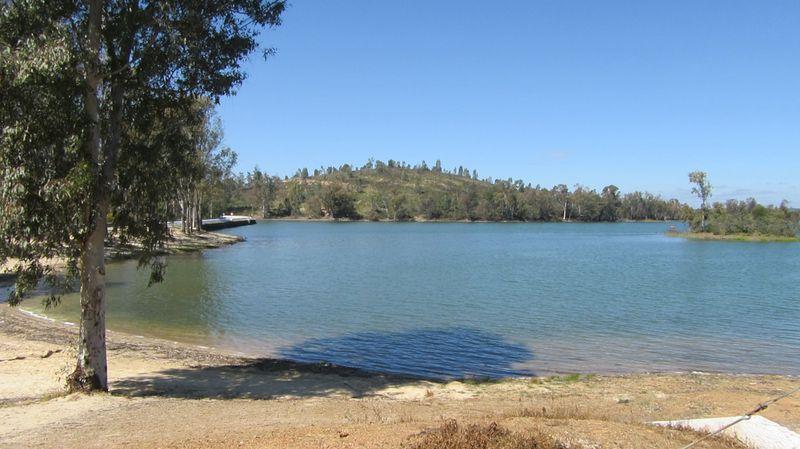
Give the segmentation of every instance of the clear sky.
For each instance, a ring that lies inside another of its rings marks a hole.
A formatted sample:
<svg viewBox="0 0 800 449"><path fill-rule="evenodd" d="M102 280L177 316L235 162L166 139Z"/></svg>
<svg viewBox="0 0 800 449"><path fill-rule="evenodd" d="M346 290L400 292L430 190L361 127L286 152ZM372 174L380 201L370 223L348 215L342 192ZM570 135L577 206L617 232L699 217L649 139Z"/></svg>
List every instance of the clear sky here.
<svg viewBox="0 0 800 449"><path fill-rule="evenodd" d="M277 55L265 61L255 54L245 66L250 75L236 96L224 99L219 109L229 145L239 153L242 172L257 166L274 174L291 175L297 168L364 163L369 157L430 163L440 158L447 169L461 165L477 170L481 177L512 178L547 186L578 183L599 189L612 182L624 191L643 190L689 200L688 171L706 170L715 189L715 200L752 197L774 204L784 198L800 208L800 1L567 1L455 1L293 0L285 14L283 26L262 36L264 45L277 47Z"/></svg>

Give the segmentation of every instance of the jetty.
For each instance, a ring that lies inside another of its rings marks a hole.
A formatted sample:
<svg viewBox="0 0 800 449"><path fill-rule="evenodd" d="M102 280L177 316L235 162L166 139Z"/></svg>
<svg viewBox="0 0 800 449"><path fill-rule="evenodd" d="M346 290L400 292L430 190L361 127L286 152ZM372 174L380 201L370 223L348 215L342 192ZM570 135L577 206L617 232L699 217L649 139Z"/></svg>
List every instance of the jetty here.
<svg viewBox="0 0 800 449"><path fill-rule="evenodd" d="M222 229L256 224L256 220L252 217L248 216L232 215L223 215L218 218L208 219L202 220L202 229L209 231Z"/></svg>

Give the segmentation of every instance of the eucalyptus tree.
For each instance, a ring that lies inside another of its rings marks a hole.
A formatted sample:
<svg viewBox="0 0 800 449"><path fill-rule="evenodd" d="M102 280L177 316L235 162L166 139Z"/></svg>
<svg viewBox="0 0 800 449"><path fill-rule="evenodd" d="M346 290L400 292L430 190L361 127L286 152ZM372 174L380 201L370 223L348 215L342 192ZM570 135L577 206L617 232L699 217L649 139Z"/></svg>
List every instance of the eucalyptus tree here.
<svg viewBox="0 0 800 449"><path fill-rule="evenodd" d="M320 194L320 201L326 215L333 219L346 218L358 218L355 205L355 198L352 192L344 185L338 182L323 185Z"/></svg>
<svg viewBox="0 0 800 449"><path fill-rule="evenodd" d="M260 208L262 217L267 218L270 212L270 204L274 199L276 194L278 181L267 173L260 171L258 167L255 167L252 173L249 174L249 183L251 187L255 192L256 207Z"/></svg>
<svg viewBox="0 0 800 449"><path fill-rule="evenodd" d="M286 3L282 0L213 0L197 3L174 0L147 1L141 0L23 0L0 2L0 184L0 262L15 261L16 283L9 300L14 305L43 278L53 281L55 272L44 262L52 257L65 259L67 279L79 280L81 309L77 364L67 383L74 390L107 390L104 245L110 223L120 239L137 239L145 248L141 262L150 263L153 252L169 237L165 222L168 203L175 199L175 181L192 156L191 141L181 130L191 124L190 105L198 97L218 98L231 93L246 78L240 63L258 47L257 38L263 29L278 25ZM155 263L152 280L160 280L161 266Z"/></svg>
<svg viewBox="0 0 800 449"><path fill-rule="evenodd" d="M692 193L698 197L701 201L701 230L705 231L707 227L708 199L711 195L712 187L708 181L707 177L707 173L700 171L696 171L689 173L689 181L695 185L692 189Z"/></svg>
<svg viewBox="0 0 800 449"><path fill-rule="evenodd" d="M609 185L602 188L601 199L601 203L600 220L605 221L617 221L619 217L618 211L621 204L619 197L619 188L614 185Z"/></svg>
<svg viewBox="0 0 800 449"><path fill-rule="evenodd" d="M600 212L601 206L600 199L596 191L580 185L576 185L572 194L572 206L575 210L575 219L582 221L596 221L600 219Z"/></svg>
<svg viewBox="0 0 800 449"><path fill-rule="evenodd" d="M188 139L193 153L189 158L189 162L177 176L180 186L178 191L183 233L191 234L201 230L202 218L205 203L209 205L209 216L213 215L213 204L225 178L229 177L237 158L236 153L222 145L223 134L220 120L216 117L213 104L208 98L202 97L191 103L185 112L190 120L190 124L182 129L183 134Z"/></svg>
<svg viewBox="0 0 800 449"><path fill-rule="evenodd" d="M195 210L198 211L195 230L200 230L201 220L200 213L205 209L204 205L208 203L208 217L217 216L216 211L225 213L225 208L232 203L232 199L239 194L240 186L244 185L244 181L239 182L239 177L233 173L233 169L238 159L238 154L230 148L221 146L213 148L211 152L206 153L207 158L204 168L204 176L198 189L197 203Z"/></svg>
<svg viewBox="0 0 800 449"><path fill-rule="evenodd" d="M559 205L563 204L563 210L562 221L567 221L567 214L569 202L569 197L570 195L568 187L564 184L561 184L554 186L552 190L553 198L557 201Z"/></svg>

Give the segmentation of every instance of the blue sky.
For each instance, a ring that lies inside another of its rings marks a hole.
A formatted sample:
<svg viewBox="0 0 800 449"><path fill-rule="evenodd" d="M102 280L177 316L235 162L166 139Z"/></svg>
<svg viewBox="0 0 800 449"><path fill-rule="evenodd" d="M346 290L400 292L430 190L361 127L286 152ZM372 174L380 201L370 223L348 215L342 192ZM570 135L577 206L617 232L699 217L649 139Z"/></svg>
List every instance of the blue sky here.
<svg viewBox="0 0 800 449"><path fill-rule="evenodd" d="M800 208L800 1L500 1L356 1L294 0L285 14L283 26L261 36L264 45L277 47L278 54L266 61L255 55L245 65L250 76L235 96L223 99L219 109L229 145L239 153L239 169L245 171L256 165L274 174L290 175L298 168L365 162L369 157L431 163L440 158L446 168L463 165L486 177L519 179L548 187L560 183L585 185L599 189L612 182L625 191L644 190L689 201L688 171L707 170L718 200L752 197L774 204L784 198Z"/></svg>

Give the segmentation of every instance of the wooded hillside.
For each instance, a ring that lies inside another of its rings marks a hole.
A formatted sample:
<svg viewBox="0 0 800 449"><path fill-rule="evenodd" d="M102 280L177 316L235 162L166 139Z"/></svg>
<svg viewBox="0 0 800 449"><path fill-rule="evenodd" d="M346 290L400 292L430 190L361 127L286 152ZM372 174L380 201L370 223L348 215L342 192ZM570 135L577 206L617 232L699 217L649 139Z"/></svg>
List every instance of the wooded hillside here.
<svg viewBox="0 0 800 449"><path fill-rule="evenodd" d="M538 221L571 220L575 221L660 220L684 219L692 210L675 199L669 200L644 192L623 193L615 185L609 185L598 191L578 185L571 189L563 184L549 188L513 179L501 180L481 179L476 171L461 167L446 171L438 161L431 168L424 162L415 166L391 160L387 162L371 160L359 168L347 165L310 170L301 168L292 178L270 177L257 169L238 180L239 187L231 186L230 197L232 208L239 211L249 210L266 217L291 217L384 220L441 220Z"/></svg>

